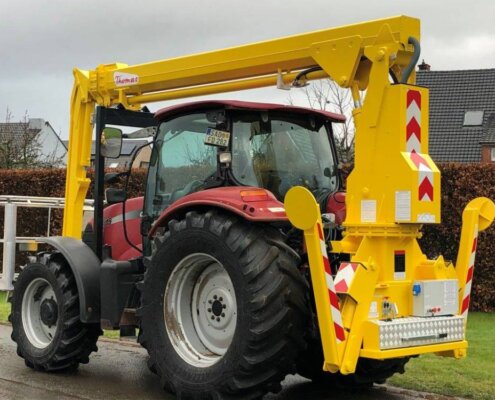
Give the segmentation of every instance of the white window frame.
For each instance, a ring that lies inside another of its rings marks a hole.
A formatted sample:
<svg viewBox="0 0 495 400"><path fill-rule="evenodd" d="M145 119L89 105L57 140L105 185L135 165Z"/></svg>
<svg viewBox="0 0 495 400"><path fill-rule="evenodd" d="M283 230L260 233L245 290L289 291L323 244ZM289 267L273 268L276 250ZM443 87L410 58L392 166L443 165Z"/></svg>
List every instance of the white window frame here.
<svg viewBox="0 0 495 400"><path fill-rule="evenodd" d="M495 162L495 147L491 147L490 150L490 160L493 162Z"/></svg>

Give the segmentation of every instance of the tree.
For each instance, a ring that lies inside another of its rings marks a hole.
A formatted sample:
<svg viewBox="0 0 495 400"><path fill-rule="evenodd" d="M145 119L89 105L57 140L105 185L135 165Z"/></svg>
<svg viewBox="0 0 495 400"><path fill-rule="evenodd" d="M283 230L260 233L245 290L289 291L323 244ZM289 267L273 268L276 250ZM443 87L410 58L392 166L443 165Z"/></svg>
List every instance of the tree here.
<svg viewBox="0 0 495 400"><path fill-rule="evenodd" d="M353 100L350 91L341 87L331 79L320 79L312 82L303 88L305 98L310 108L328 111L344 115L347 118L345 123L333 125L334 136L341 161L346 162L352 162L354 157L354 138L355 128L352 114L353 106ZM289 103L293 104L292 98L289 98Z"/></svg>
<svg viewBox="0 0 495 400"><path fill-rule="evenodd" d="M39 134L39 130L30 128L27 110L20 122L13 122L13 116L10 110L7 108L5 119L5 123L0 124L0 169L25 169L56 166L62 163L63 157L57 156L56 151L46 154L43 153L41 139Z"/></svg>

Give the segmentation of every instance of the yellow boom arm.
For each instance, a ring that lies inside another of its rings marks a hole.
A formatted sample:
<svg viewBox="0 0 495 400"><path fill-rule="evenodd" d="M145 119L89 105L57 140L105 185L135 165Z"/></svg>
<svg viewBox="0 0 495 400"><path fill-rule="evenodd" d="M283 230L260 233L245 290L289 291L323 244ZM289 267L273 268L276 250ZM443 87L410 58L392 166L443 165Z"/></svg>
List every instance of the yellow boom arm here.
<svg viewBox="0 0 495 400"><path fill-rule="evenodd" d="M389 18L308 33L232 48L132 66L117 63L102 65L91 71L74 70L75 79L71 103L71 115L63 235L81 238L83 205L89 183L85 170L90 166L90 152L93 126L92 117L95 105L110 106L120 104L129 109L138 109L145 103L276 85L281 77L286 84L291 83L300 71L317 66L321 67L321 71L308 74L308 80L331 76L339 85L352 89L356 103L359 99L358 90L368 89L368 97L374 100L365 105L376 121L380 112L384 91L389 86L388 75L391 68L400 80L403 71L410 62L414 47L408 43L410 36L419 40L419 20L403 16ZM415 76L413 71L408 79L408 83L414 83Z"/></svg>

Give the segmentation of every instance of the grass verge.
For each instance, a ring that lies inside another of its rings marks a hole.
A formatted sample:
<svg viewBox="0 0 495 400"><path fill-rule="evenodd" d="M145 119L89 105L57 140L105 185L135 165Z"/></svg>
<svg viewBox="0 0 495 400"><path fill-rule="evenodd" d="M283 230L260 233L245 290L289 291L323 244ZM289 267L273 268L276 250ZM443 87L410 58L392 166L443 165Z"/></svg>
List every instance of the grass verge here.
<svg viewBox="0 0 495 400"><path fill-rule="evenodd" d="M8 316L10 313L10 303L7 302L7 292L1 292L0 290L0 322L5 322L8 320Z"/></svg>
<svg viewBox="0 0 495 400"><path fill-rule="evenodd" d="M495 345L495 314L477 313L469 313L467 336L469 343L468 354L466 358L458 360L432 355L424 355L409 361L407 365L405 374L395 376L388 380L389 384L409 389L479 400L495 399Z"/></svg>

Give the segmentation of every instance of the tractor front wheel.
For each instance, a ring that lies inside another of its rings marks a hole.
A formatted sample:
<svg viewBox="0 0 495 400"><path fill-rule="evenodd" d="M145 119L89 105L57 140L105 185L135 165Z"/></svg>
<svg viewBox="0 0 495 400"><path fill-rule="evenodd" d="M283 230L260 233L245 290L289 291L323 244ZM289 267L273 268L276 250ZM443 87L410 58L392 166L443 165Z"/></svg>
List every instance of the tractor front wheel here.
<svg viewBox="0 0 495 400"><path fill-rule="evenodd" d="M90 353L97 350L96 343L99 336L102 332L98 324L85 324L80 321L79 298L76 283L69 266L61 256L54 256L46 264L34 263L27 265L20 274L15 284L12 299L12 312L9 319L12 324L12 338L17 344L17 354L24 358L26 366L41 371L60 371L76 369L80 363L88 363Z"/></svg>
<svg viewBox="0 0 495 400"><path fill-rule="evenodd" d="M212 212L203 213L189 212L183 220L171 222L166 233L155 239L155 248L142 285L141 329L140 342L149 352L151 369L158 374L164 387L176 393L179 398L204 399L239 398L259 398L269 391L277 391L286 374L295 372L295 360L304 346L303 331L307 316L306 298L307 286L298 269L299 257L284 243L280 234L272 228L248 223L235 217Z"/></svg>

